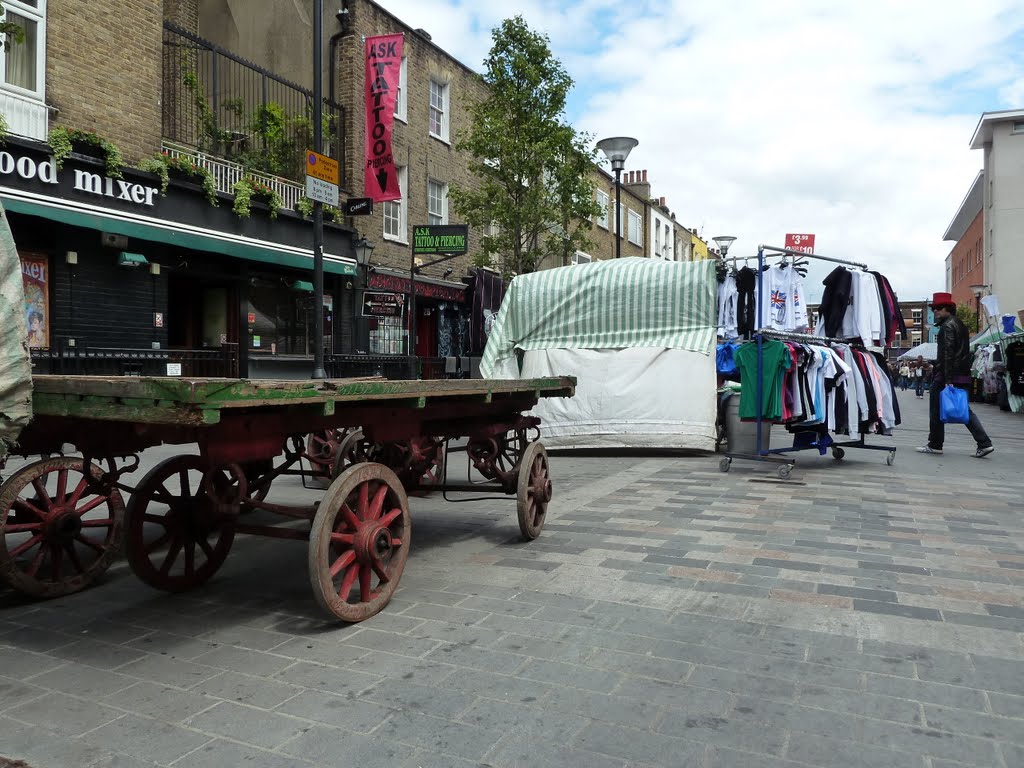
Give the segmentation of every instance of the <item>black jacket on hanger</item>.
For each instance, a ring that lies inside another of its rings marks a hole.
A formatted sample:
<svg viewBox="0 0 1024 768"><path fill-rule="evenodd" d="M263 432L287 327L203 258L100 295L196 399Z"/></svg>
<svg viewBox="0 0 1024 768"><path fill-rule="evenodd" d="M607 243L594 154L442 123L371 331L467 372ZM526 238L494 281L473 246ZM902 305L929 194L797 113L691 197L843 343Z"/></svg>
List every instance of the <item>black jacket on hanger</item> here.
<svg viewBox="0 0 1024 768"><path fill-rule="evenodd" d="M754 291L756 284L756 271L745 266L737 272L736 283L738 292L737 303L737 332L741 337L749 339L756 329Z"/></svg>
<svg viewBox="0 0 1024 768"><path fill-rule="evenodd" d="M825 336L834 338L838 336L842 326L844 316L850 303L852 288L852 274L843 267L836 267L822 282L825 287L820 304L820 310L824 325Z"/></svg>

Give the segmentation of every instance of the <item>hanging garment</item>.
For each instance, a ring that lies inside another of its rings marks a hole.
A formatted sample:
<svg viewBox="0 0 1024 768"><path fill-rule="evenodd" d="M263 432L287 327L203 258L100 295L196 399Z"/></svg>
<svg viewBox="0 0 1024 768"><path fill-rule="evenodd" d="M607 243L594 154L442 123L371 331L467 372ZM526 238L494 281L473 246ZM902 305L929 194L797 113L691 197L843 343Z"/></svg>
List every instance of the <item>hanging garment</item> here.
<svg viewBox="0 0 1024 768"><path fill-rule="evenodd" d="M825 287L820 304L818 335L835 338L840 337L840 331L844 324L845 315L850 304L853 278L852 273L848 270L841 266L836 268L822 281Z"/></svg>
<svg viewBox="0 0 1024 768"><path fill-rule="evenodd" d="M737 335L748 340L753 335L757 321L754 294L756 282L756 271L745 266L738 271L735 279L737 287Z"/></svg>
<svg viewBox="0 0 1024 768"><path fill-rule="evenodd" d="M790 349L780 341L766 340L761 344L762 373L761 382L761 402L757 403L757 361L759 352L757 343L742 344L734 356L740 370L743 387L739 409L740 419L757 419L760 411L760 418L778 422L782 417L782 373L791 366Z"/></svg>
<svg viewBox="0 0 1024 768"><path fill-rule="evenodd" d="M869 272L859 272L853 273L858 283L854 293L855 298L854 311L857 330L856 334L865 346L878 346L882 335L882 311L876 278Z"/></svg>
<svg viewBox="0 0 1024 768"><path fill-rule="evenodd" d="M1008 376L1009 391L1011 395L1024 396L1024 342L1015 341L1008 344L1005 351L1004 360Z"/></svg>
<svg viewBox="0 0 1024 768"><path fill-rule="evenodd" d="M718 287L718 336L725 338L734 338L738 336L737 319L738 290L735 276L728 272L722 279Z"/></svg>

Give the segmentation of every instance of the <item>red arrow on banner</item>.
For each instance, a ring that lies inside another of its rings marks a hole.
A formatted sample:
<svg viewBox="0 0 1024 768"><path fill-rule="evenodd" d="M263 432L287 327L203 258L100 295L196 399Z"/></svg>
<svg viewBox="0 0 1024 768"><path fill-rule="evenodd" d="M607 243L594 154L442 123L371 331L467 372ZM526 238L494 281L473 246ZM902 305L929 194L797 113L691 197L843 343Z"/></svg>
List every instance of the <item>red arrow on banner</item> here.
<svg viewBox="0 0 1024 768"><path fill-rule="evenodd" d="M382 193L386 193L387 189L388 173L386 169L383 169L377 173L376 178L379 186Z"/></svg>

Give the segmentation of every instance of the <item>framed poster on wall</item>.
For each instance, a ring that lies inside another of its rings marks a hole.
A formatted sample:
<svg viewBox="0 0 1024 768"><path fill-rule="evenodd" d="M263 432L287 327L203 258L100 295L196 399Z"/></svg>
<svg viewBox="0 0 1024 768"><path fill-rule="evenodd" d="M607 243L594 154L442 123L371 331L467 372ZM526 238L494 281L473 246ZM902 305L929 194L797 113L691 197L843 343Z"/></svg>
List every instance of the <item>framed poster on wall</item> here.
<svg viewBox="0 0 1024 768"><path fill-rule="evenodd" d="M50 347L50 326L48 272L48 257L40 254L20 254L25 300L25 315L28 332L28 347Z"/></svg>

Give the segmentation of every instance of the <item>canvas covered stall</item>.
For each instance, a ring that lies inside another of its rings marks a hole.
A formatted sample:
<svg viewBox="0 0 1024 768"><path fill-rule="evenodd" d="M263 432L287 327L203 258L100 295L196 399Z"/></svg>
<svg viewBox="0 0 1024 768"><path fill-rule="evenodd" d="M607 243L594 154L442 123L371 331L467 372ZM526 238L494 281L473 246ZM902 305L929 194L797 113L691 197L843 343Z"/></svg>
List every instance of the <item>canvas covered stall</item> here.
<svg viewBox="0 0 1024 768"><path fill-rule="evenodd" d="M26 306L21 265L6 214L0 206L0 468L2 468L10 447L16 442L21 431L30 422L32 411L32 391L31 364L27 343Z"/></svg>
<svg viewBox="0 0 1024 768"><path fill-rule="evenodd" d="M625 258L549 270L516 277L511 282L488 339L481 366L484 378L527 378L552 374L577 376L576 398L539 403L532 413L541 417L544 442L550 447L660 447L713 450L716 436L716 372L712 350L715 340L716 285L714 260L684 263L638 258Z"/></svg>

